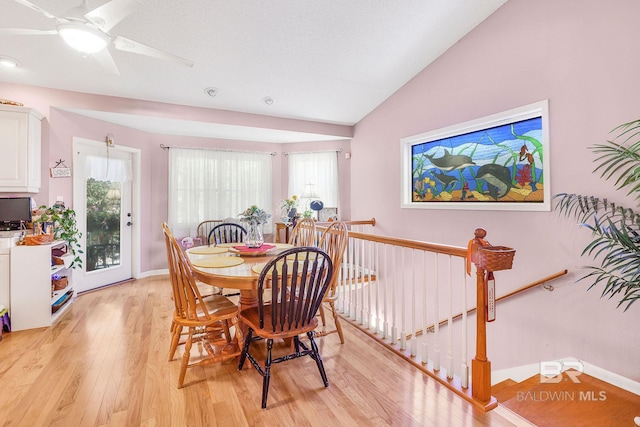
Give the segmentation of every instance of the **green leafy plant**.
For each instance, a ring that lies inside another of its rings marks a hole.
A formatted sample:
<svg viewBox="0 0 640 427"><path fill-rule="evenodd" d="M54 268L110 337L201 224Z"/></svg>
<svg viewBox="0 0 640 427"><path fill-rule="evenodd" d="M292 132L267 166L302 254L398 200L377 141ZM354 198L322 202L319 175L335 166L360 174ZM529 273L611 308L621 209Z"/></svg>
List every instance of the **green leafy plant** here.
<svg viewBox="0 0 640 427"><path fill-rule="evenodd" d="M554 196L557 201L555 209L567 216L577 218L583 227L592 231L593 240L582 250L582 255L590 255L600 260L600 266L588 266L589 272L579 280L594 279L589 289L599 285L604 285L601 297L619 298L618 307L623 306L625 311L640 298L640 215L629 208L609 202L606 198L573 194L562 193ZM640 199L640 119L616 127L610 132L616 134L615 140L589 147L597 155L595 172L599 172L605 180L615 179L616 190L627 190L626 194L635 196L636 200Z"/></svg>
<svg viewBox="0 0 640 427"><path fill-rule="evenodd" d="M79 241L83 234L77 229L76 214L73 209L58 206L48 207L44 205L39 208L42 212L40 218L34 221L34 224L40 223L45 224L53 224L54 233L54 239L58 240L62 240L68 243L69 250L74 258L71 267L74 268L83 268L81 255L83 252Z"/></svg>

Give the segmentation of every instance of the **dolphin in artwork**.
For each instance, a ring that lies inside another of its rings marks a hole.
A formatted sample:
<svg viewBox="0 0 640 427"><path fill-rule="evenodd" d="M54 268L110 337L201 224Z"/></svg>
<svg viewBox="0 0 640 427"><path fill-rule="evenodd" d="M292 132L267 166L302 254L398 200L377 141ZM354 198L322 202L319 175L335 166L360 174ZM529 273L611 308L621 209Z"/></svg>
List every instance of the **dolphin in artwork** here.
<svg viewBox="0 0 640 427"><path fill-rule="evenodd" d="M512 187L511 173L507 167L496 164L487 164L480 167L475 178L485 180L489 185L489 192L496 200L506 195Z"/></svg>
<svg viewBox="0 0 640 427"><path fill-rule="evenodd" d="M442 173L438 173L432 172L432 174L436 180L442 184L443 188L443 190L446 190L449 185L454 184L458 182L458 178L447 175Z"/></svg>
<svg viewBox="0 0 640 427"><path fill-rule="evenodd" d="M462 155L453 155L445 148L445 154L441 157L435 159L432 155L424 154L431 162L435 167L441 170L449 171L457 169L461 169L468 166L475 165L470 156Z"/></svg>

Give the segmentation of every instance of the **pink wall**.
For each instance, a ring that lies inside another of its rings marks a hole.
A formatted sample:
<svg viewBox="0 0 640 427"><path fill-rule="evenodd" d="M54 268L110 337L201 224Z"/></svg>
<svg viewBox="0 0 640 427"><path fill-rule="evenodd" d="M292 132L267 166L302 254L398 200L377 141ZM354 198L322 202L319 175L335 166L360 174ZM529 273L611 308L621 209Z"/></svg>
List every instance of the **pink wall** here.
<svg viewBox="0 0 640 427"><path fill-rule="evenodd" d="M550 129L551 193L570 192L593 194L624 202L624 196L592 172L594 156L587 147L605 140L615 126L638 118L640 107L638 79L640 60L638 54L640 3L634 0L606 2L598 0L511 0L478 27L356 125L352 147L351 202L353 218L375 216L380 234L465 246L477 227L486 228L490 243L517 248L513 271L495 273L498 295L565 269L569 269L569 275L552 283L557 289L553 292L536 289L497 306L497 322L488 325L489 355L495 370L564 357L577 357L640 382L637 363L640 344L640 303L624 314L612 300L598 298L602 289L586 290L589 284L575 281L581 276L580 265L591 265L591 259L578 257L590 234L556 212L534 212L400 209L400 139L409 136L478 118L542 100L549 99ZM630 208L636 202L625 200Z"/></svg>
<svg viewBox="0 0 640 427"><path fill-rule="evenodd" d="M74 136L103 142L107 134L112 134L117 145L141 149L141 218L145 218L139 225L141 238L140 269L142 273L166 269L166 257L161 225L167 218L168 158L166 150L160 149L160 145L184 147L204 147L254 151L277 152L273 159L273 184L272 188L273 212L279 212L279 201L287 196L287 162L282 153L287 151L350 150L350 141L316 142L281 144L151 134L70 113L55 107L77 108L194 120L307 132L326 133L348 136L353 132L351 127L223 111L85 94L24 86L0 84L0 92L3 98L15 100L37 110L46 117L43 121L42 168L43 180L40 194L32 195L38 204L53 204L58 196L63 196L68 206L73 203L71 178L49 179L49 168L62 158L67 166L72 166L72 143ZM349 212L350 162L342 156L339 163L342 190L341 203L345 212Z"/></svg>

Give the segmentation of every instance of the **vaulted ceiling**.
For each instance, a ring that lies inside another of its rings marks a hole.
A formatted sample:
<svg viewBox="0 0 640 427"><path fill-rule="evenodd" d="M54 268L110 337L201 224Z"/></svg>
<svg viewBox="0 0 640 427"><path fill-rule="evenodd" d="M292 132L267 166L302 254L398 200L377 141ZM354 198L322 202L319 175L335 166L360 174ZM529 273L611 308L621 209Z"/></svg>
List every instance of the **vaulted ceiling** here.
<svg viewBox="0 0 640 427"><path fill-rule="evenodd" d="M109 67L91 55L83 55L69 47L58 34L7 34L7 28L56 30L57 21L45 15L68 16L67 11L82 4L82 0L3 0L0 4L0 56L18 60L17 69L0 69L0 81L82 92L347 125L355 124L503 4L507 0L324 0L320 1L266 0L145 0L108 32L112 39L122 36L194 62L191 66L116 49L113 44L107 49L113 61ZM88 0L86 7L90 10L109 2L103 0ZM215 88L216 96L207 94L207 88Z"/></svg>

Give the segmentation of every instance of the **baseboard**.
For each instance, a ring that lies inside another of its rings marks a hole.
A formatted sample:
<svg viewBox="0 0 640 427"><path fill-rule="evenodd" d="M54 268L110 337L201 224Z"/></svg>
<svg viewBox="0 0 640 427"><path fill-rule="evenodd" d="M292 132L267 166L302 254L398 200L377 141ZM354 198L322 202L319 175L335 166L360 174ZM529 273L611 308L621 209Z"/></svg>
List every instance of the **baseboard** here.
<svg viewBox="0 0 640 427"><path fill-rule="evenodd" d="M140 279L153 276L162 275L166 275L170 274L168 269L165 269L161 270L152 270L141 273L135 278Z"/></svg>
<svg viewBox="0 0 640 427"><path fill-rule="evenodd" d="M554 359L562 362L581 361L585 373L593 377L640 396L640 383L589 363L573 357L564 357L566 358ZM492 386L507 379L511 379L519 383L524 380L540 373L540 366L538 362L534 364L527 365L495 371L492 372Z"/></svg>
<svg viewBox="0 0 640 427"><path fill-rule="evenodd" d="M512 423L516 427L536 427L536 425L530 422L503 405L500 404L494 409L492 411L506 420Z"/></svg>

